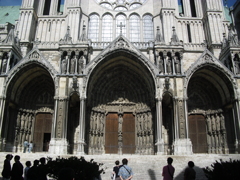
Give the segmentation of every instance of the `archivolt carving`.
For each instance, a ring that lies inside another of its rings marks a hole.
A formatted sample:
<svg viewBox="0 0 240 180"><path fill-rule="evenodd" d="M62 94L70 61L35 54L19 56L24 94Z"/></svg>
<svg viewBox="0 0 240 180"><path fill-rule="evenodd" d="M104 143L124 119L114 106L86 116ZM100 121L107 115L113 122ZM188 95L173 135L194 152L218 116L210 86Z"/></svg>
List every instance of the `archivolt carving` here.
<svg viewBox="0 0 240 180"><path fill-rule="evenodd" d="M210 51L206 49L198 60L194 62L186 72L186 77L184 80L184 88L187 89L188 84L191 77L194 73L195 72L202 67L209 65L213 66L218 69L225 74L228 78L230 82L232 82L233 85L235 90L237 89L236 82L231 71L221 62L217 59L214 56ZM187 97L187 92L185 89L185 97Z"/></svg>

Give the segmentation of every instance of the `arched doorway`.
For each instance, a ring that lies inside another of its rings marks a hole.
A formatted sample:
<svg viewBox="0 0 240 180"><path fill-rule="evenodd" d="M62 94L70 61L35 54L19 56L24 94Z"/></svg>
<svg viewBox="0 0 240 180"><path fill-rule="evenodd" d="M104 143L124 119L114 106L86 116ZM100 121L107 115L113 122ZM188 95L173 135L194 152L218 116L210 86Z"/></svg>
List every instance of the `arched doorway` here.
<svg viewBox="0 0 240 180"><path fill-rule="evenodd" d="M50 141L51 133L52 118L54 103L53 96L54 98L54 83L51 76L47 70L40 65L36 63L31 63L24 66L14 74L7 88L6 101L4 119L4 126L7 127L6 132L4 129L4 136L6 139L6 145L5 150L10 151L22 151L23 140L33 141L34 145L34 151L47 151L48 148L46 144Z"/></svg>
<svg viewBox="0 0 240 180"><path fill-rule="evenodd" d="M104 153L117 154L154 154L153 118L155 103L155 87L153 79L147 67L136 57L124 51L118 51L111 54L97 65L90 76L87 92L87 118L86 122L89 130L87 136L88 142L88 150L89 154L100 154Z"/></svg>
<svg viewBox="0 0 240 180"><path fill-rule="evenodd" d="M233 86L231 82L224 73L217 68L210 66L204 66L196 71L192 76L189 82L187 91L188 97L188 108L189 136L192 142L193 146L193 153L229 153L234 145L234 134L232 134L230 129L234 129L232 113L233 113L233 106L232 101L234 94Z"/></svg>

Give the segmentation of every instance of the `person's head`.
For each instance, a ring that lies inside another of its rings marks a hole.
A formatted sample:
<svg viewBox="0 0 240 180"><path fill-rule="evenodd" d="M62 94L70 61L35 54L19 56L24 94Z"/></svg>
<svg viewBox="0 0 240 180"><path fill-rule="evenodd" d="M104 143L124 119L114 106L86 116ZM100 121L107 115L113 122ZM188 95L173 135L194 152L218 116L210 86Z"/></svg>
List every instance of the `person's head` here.
<svg viewBox="0 0 240 180"><path fill-rule="evenodd" d="M118 165L120 165L118 164L120 163L118 159L116 162L115 160L115 164Z"/></svg>
<svg viewBox="0 0 240 180"><path fill-rule="evenodd" d="M39 164L39 160L34 160L33 165L34 166L38 166Z"/></svg>
<svg viewBox="0 0 240 180"><path fill-rule="evenodd" d="M31 162L30 161L26 161L25 165L28 167L32 166L31 165Z"/></svg>
<svg viewBox="0 0 240 180"><path fill-rule="evenodd" d="M65 168L62 168L59 173L58 180L74 180L75 174L74 170L71 168L67 168L69 167Z"/></svg>
<svg viewBox="0 0 240 180"><path fill-rule="evenodd" d="M189 167L192 168L194 167L194 162L193 161L189 161L188 164Z"/></svg>
<svg viewBox="0 0 240 180"><path fill-rule="evenodd" d="M125 157L122 161L123 166L124 165L127 165L128 161Z"/></svg>
<svg viewBox="0 0 240 180"><path fill-rule="evenodd" d="M168 164L172 164L173 160L171 157L168 157L167 162Z"/></svg>
<svg viewBox="0 0 240 180"><path fill-rule="evenodd" d="M11 160L13 157L13 155L11 154L7 154L6 156L6 160L7 159Z"/></svg>
<svg viewBox="0 0 240 180"><path fill-rule="evenodd" d="M15 162L16 162L20 160L20 156L18 155L17 154L14 158Z"/></svg>
<svg viewBox="0 0 240 180"><path fill-rule="evenodd" d="M46 162L46 160L43 156L41 159L40 157L40 162L41 164L45 164Z"/></svg>

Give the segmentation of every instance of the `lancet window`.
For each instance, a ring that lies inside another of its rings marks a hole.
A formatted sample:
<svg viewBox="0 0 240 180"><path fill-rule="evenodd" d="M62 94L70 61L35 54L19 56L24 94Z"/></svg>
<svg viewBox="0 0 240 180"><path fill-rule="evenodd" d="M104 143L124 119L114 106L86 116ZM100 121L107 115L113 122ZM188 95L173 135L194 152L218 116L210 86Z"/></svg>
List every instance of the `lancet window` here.
<svg viewBox="0 0 240 180"><path fill-rule="evenodd" d="M143 31L144 35L143 33L144 37L144 42L153 41L154 37L153 30L153 25L152 16L150 15L145 15L143 18L143 29L144 33Z"/></svg>
<svg viewBox="0 0 240 180"><path fill-rule="evenodd" d="M94 14L90 16L89 26L88 37L93 41L98 41L99 27L99 16L96 14Z"/></svg>
<svg viewBox="0 0 240 180"><path fill-rule="evenodd" d="M107 14L103 16L102 23L102 41L104 42L108 42L112 41L113 25L113 17L109 14Z"/></svg>
<svg viewBox="0 0 240 180"><path fill-rule="evenodd" d="M138 15L134 14L135 15L131 15L129 19L129 23L130 35L130 41L135 42L139 42L140 40L140 17Z"/></svg>

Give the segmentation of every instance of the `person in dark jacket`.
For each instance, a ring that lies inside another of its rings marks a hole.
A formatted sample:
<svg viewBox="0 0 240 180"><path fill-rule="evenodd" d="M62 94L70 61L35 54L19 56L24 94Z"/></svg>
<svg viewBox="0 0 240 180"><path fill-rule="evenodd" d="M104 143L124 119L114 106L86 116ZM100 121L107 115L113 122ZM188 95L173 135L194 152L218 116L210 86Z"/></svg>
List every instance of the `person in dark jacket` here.
<svg viewBox="0 0 240 180"><path fill-rule="evenodd" d="M11 180L23 180L23 168L24 168L20 161L20 156L16 155L14 158L15 163L13 165L11 173Z"/></svg>
<svg viewBox="0 0 240 180"><path fill-rule="evenodd" d="M4 164L3 168L2 173L3 180L10 180L11 174L11 165L10 161L12 160L13 156L11 154L7 154L6 157L5 161L4 159Z"/></svg>
<svg viewBox="0 0 240 180"><path fill-rule="evenodd" d="M28 180L37 180L38 178L38 170L39 160L34 160L33 165L28 171L27 174Z"/></svg>
<svg viewBox="0 0 240 180"><path fill-rule="evenodd" d="M46 159L47 158L43 157L41 158L40 159L40 165L38 167L38 171L39 175L38 180L47 180L47 172Z"/></svg>

